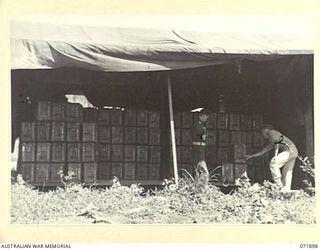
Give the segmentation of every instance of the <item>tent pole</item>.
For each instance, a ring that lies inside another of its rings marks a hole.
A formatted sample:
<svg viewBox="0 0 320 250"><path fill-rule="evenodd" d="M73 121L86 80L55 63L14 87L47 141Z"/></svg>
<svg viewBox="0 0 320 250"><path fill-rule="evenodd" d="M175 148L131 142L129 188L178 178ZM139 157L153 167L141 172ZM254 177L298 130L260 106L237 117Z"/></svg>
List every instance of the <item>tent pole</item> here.
<svg viewBox="0 0 320 250"><path fill-rule="evenodd" d="M176 143L175 139L174 120L173 112L172 97L171 78L171 76L169 72L167 75L168 97L169 105L170 121L171 137L173 157L174 176L175 180L175 183L178 187L178 173L177 162Z"/></svg>

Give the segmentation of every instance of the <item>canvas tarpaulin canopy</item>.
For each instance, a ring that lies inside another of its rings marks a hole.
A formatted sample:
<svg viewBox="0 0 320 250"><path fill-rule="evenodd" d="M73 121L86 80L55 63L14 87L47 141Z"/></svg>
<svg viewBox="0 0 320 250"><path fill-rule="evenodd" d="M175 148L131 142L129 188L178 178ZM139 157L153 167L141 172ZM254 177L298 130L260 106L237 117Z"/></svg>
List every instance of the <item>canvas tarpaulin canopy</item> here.
<svg viewBox="0 0 320 250"><path fill-rule="evenodd" d="M105 27L35 23L31 22L11 21L11 69L44 69L69 67L100 71L118 72L135 71L152 71L190 68L220 64L235 63L241 59L260 60L268 60L291 55L298 55L313 54L312 47L309 42L294 36L247 34L197 32L176 30Z"/></svg>

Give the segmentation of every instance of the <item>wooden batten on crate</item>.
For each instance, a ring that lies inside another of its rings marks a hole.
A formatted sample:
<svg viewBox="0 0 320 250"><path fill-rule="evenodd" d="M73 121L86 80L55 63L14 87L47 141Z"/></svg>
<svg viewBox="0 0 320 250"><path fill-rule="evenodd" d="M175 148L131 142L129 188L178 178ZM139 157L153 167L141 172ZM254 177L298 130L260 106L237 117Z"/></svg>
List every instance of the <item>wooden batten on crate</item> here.
<svg viewBox="0 0 320 250"><path fill-rule="evenodd" d="M37 125L37 141L41 141L43 142L50 141L51 139L51 123L49 122L38 122Z"/></svg>
<svg viewBox="0 0 320 250"><path fill-rule="evenodd" d="M38 142L36 146L36 161L39 162L50 162L51 158L51 143L42 143Z"/></svg>
<svg viewBox="0 0 320 250"><path fill-rule="evenodd" d="M68 122L66 126L67 134L66 132L66 137L68 142L79 142L80 140L80 123L76 122Z"/></svg>
<svg viewBox="0 0 320 250"><path fill-rule="evenodd" d="M21 141L24 142L32 141L36 141L36 122L22 122L21 125Z"/></svg>
<svg viewBox="0 0 320 250"><path fill-rule="evenodd" d="M240 130L241 121L240 117L241 118L240 114L229 114L229 129L232 130Z"/></svg>
<svg viewBox="0 0 320 250"><path fill-rule="evenodd" d="M209 146L216 146L217 144L217 140L218 142L217 138L218 134L217 130L209 129L207 131L206 145Z"/></svg>
<svg viewBox="0 0 320 250"><path fill-rule="evenodd" d="M96 122L98 119L98 109L94 108L87 108L83 109L83 121L86 122Z"/></svg>
<svg viewBox="0 0 320 250"><path fill-rule="evenodd" d="M127 144L135 144L136 142L136 128L134 127L125 127L124 130L124 143Z"/></svg>
<svg viewBox="0 0 320 250"><path fill-rule="evenodd" d="M137 177L135 177L136 168L136 164L133 162L127 162L125 163L124 164L124 176L123 176L125 180L133 180Z"/></svg>
<svg viewBox="0 0 320 250"><path fill-rule="evenodd" d="M36 143L32 142L25 142L21 143L21 161L24 162L35 162L36 160Z"/></svg>
<svg viewBox="0 0 320 250"><path fill-rule="evenodd" d="M66 137L66 130L65 123L63 122L52 122L51 139L52 141L61 142L65 141Z"/></svg>
<svg viewBox="0 0 320 250"><path fill-rule="evenodd" d="M181 129L181 145L191 145L192 143L192 133L191 129Z"/></svg>
<svg viewBox="0 0 320 250"><path fill-rule="evenodd" d="M40 101L39 103L38 101L36 116L38 121L50 121L51 119L51 102Z"/></svg>
<svg viewBox="0 0 320 250"><path fill-rule="evenodd" d="M58 183L61 182L61 178L60 173L61 171L63 174L64 170L64 163L51 163L50 166L50 181L54 183Z"/></svg>
<svg viewBox="0 0 320 250"><path fill-rule="evenodd" d="M80 104L72 103L68 103L66 107L66 121L69 122L81 122L83 119L82 106Z"/></svg>
<svg viewBox="0 0 320 250"><path fill-rule="evenodd" d="M136 157L137 162L148 162L148 151L149 147L147 146L138 145L137 148L137 159Z"/></svg>
<svg viewBox="0 0 320 250"><path fill-rule="evenodd" d="M139 180L147 180L148 178L148 168L149 164L147 163L137 163L136 170L136 178Z"/></svg>
<svg viewBox="0 0 320 250"><path fill-rule="evenodd" d="M208 116L207 124L206 124L208 129L216 129L217 127L217 115L218 117L217 113L211 113L213 112L209 113L209 118ZM197 119L196 121L198 121L198 116Z"/></svg>
<svg viewBox="0 0 320 250"><path fill-rule="evenodd" d="M97 170L98 166L96 162L92 162L88 163L83 163L83 180L85 184L91 184L96 182L97 180Z"/></svg>
<svg viewBox="0 0 320 250"><path fill-rule="evenodd" d="M158 112L149 112L149 127L152 128L160 128L160 113Z"/></svg>
<svg viewBox="0 0 320 250"><path fill-rule="evenodd" d="M148 112L146 111L138 110L137 113L137 126L140 127L148 127Z"/></svg>
<svg viewBox="0 0 320 250"><path fill-rule="evenodd" d="M142 127L138 127L137 130L137 144L148 144L148 128Z"/></svg>
<svg viewBox="0 0 320 250"><path fill-rule="evenodd" d="M121 162L112 162L111 165L111 170L110 177L112 180L115 176L116 177L120 179L124 178L123 177L123 163Z"/></svg>
<svg viewBox="0 0 320 250"><path fill-rule="evenodd" d="M191 163L193 162L192 155L192 146L183 146L179 147L181 148L181 162L186 163Z"/></svg>
<svg viewBox="0 0 320 250"><path fill-rule="evenodd" d="M52 143L51 152L51 161L54 162L65 162L66 160L66 143Z"/></svg>
<svg viewBox="0 0 320 250"><path fill-rule="evenodd" d="M136 158L136 146L134 145L124 145L124 161L127 162L135 162Z"/></svg>
<svg viewBox="0 0 320 250"><path fill-rule="evenodd" d="M101 162L107 162L111 160L111 146L110 144L100 143L99 146L99 151L98 158L99 156L98 160Z"/></svg>
<svg viewBox="0 0 320 250"><path fill-rule="evenodd" d="M99 139L98 138L97 124L92 122L84 122L82 125L82 141L85 142L95 142Z"/></svg>
<svg viewBox="0 0 320 250"><path fill-rule="evenodd" d="M148 177L150 177L147 179L152 180L159 180L160 178L160 164L150 164L149 167Z"/></svg>
<svg viewBox="0 0 320 250"><path fill-rule="evenodd" d="M99 125L98 128L98 134L99 142L107 143L111 143L111 128L107 126L103 125Z"/></svg>
<svg viewBox="0 0 320 250"><path fill-rule="evenodd" d="M109 125L110 123L110 113L111 113L110 109L109 109L101 108L103 109L98 109L98 121L100 124Z"/></svg>
<svg viewBox="0 0 320 250"><path fill-rule="evenodd" d="M67 143L67 161L70 162L81 162L81 143Z"/></svg>
<svg viewBox="0 0 320 250"><path fill-rule="evenodd" d="M149 156L150 154L149 161L152 163L160 163L160 150L161 150L160 146L150 146L149 149Z"/></svg>
<svg viewBox="0 0 320 250"><path fill-rule="evenodd" d="M217 161L217 154L216 150L217 151L216 147L206 147L205 152L205 156L206 162L211 163L216 163Z"/></svg>
<svg viewBox="0 0 320 250"><path fill-rule="evenodd" d="M111 161L116 162L114 161L118 162L122 162L123 160L123 145L120 145L115 144L111 145Z"/></svg>
<svg viewBox="0 0 320 250"><path fill-rule="evenodd" d="M251 130L252 128L252 117L251 115L247 115L243 114L242 116L241 114L241 124L240 126L241 130Z"/></svg>
<svg viewBox="0 0 320 250"><path fill-rule="evenodd" d="M160 134L161 132L159 128L149 128L149 145L160 145Z"/></svg>
<svg viewBox="0 0 320 250"><path fill-rule="evenodd" d="M218 113L217 118L217 129L223 129L221 130L228 129L228 118L229 120L228 114L224 113Z"/></svg>
<svg viewBox="0 0 320 250"><path fill-rule="evenodd" d="M112 126L114 127L111 127L111 139L112 143L123 143L123 139L124 135L123 131L123 127L116 126Z"/></svg>
<svg viewBox="0 0 320 250"><path fill-rule="evenodd" d="M24 181L29 182L35 182L35 163L27 162L22 162L21 165L21 173L24 180Z"/></svg>
<svg viewBox="0 0 320 250"><path fill-rule="evenodd" d="M226 146L230 145L230 131L226 130L219 130L218 133L218 146Z"/></svg>
<svg viewBox="0 0 320 250"><path fill-rule="evenodd" d="M191 128L193 124L193 113L189 112L182 112L181 115L181 127L184 128Z"/></svg>
<svg viewBox="0 0 320 250"><path fill-rule="evenodd" d="M112 109L110 112L110 124L113 126L121 126L123 123L122 119L123 111L119 109Z"/></svg>
<svg viewBox="0 0 320 250"><path fill-rule="evenodd" d="M96 143L86 142L87 143L82 143L82 162L92 162L96 161L97 157Z"/></svg>
<svg viewBox="0 0 320 250"><path fill-rule="evenodd" d="M54 121L65 121L66 117L66 104L64 103L57 103L53 102L52 104L51 111L51 120Z"/></svg>
<svg viewBox="0 0 320 250"><path fill-rule="evenodd" d="M49 183L50 181L49 177L50 175L50 163L46 162L47 163L43 163L37 162L36 165L35 178L35 182L40 183Z"/></svg>

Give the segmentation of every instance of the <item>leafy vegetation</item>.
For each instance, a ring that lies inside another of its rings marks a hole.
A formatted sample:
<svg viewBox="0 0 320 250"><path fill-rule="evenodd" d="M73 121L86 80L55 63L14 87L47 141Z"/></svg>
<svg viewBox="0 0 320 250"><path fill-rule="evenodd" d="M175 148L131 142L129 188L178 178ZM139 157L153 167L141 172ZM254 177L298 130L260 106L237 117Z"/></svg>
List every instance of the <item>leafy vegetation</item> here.
<svg viewBox="0 0 320 250"><path fill-rule="evenodd" d="M162 189L146 190L138 184L131 185L130 187L122 186L116 177L112 186L107 188L84 187L83 185L72 183L72 172L67 176L63 176L64 188L59 188L46 192L41 192L25 183L19 175L17 182L12 184L11 191L11 222L21 224L29 223L38 224L69 224L92 223L123 224L173 224L209 223L240 224L316 224L315 201L314 193L302 190L286 193L282 192L273 184L266 181L261 185L256 183L251 185L248 179L237 180L238 188L227 195L222 193L219 188L211 184L205 185L200 182L194 181L191 175L186 173L179 181L179 186L174 185L174 180L165 180Z"/></svg>

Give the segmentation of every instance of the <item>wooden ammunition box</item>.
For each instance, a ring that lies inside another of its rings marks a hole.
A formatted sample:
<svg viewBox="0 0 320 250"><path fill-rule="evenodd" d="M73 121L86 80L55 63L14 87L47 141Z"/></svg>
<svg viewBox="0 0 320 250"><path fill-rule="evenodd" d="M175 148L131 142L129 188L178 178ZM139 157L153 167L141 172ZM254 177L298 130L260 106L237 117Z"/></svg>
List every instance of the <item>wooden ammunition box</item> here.
<svg viewBox="0 0 320 250"><path fill-rule="evenodd" d="M192 133L191 129L181 129L181 145L192 145Z"/></svg>
<svg viewBox="0 0 320 250"><path fill-rule="evenodd" d="M82 141L85 142L96 142L98 138L97 124L96 123L88 122L84 122L82 128Z"/></svg>
<svg viewBox="0 0 320 250"><path fill-rule="evenodd" d="M235 180L240 178L241 179L247 176L247 165L245 164L235 163L234 166L234 178Z"/></svg>
<svg viewBox="0 0 320 250"><path fill-rule="evenodd" d="M123 179L123 163L117 162L118 163L113 162L112 164L111 162L111 174L110 178L113 179L115 177L117 177L119 179Z"/></svg>
<svg viewBox="0 0 320 250"><path fill-rule="evenodd" d="M182 128L191 128L193 123L193 113L189 112L182 112L181 115L181 122Z"/></svg>
<svg viewBox="0 0 320 250"><path fill-rule="evenodd" d="M251 132L245 131L241 133L241 136L242 144L244 144L248 147L251 147L252 146L253 138L253 132Z"/></svg>
<svg viewBox="0 0 320 250"><path fill-rule="evenodd" d="M240 117L241 118L240 114L230 114L229 117L229 129L232 130L240 130L241 121Z"/></svg>
<svg viewBox="0 0 320 250"><path fill-rule="evenodd" d="M252 129L254 130L261 129L263 122L263 116L260 114L255 114L257 115L252 115Z"/></svg>
<svg viewBox="0 0 320 250"><path fill-rule="evenodd" d="M65 121L66 117L66 104L64 103L52 103L51 116L51 120L54 121Z"/></svg>
<svg viewBox="0 0 320 250"><path fill-rule="evenodd" d="M174 115L174 122L175 128L180 128L181 126L181 113L179 112L175 112Z"/></svg>
<svg viewBox="0 0 320 250"><path fill-rule="evenodd" d="M216 163L217 161L217 151L216 147L206 147L205 152L205 158L206 162L211 163Z"/></svg>
<svg viewBox="0 0 320 250"><path fill-rule="evenodd" d="M263 134L261 134L258 132L254 132L253 135L253 145L251 146L258 148L262 148L264 144L264 139L262 135Z"/></svg>
<svg viewBox="0 0 320 250"><path fill-rule="evenodd" d="M217 127L217 113L210 113L207 121L206 126L209 129L216 129Z"/></svg>
<svg viewBox="0 0 320 250"><path fill-rule="evenodd" d="M52 155L51 160L53 162L65 162L66 158L66 144L64 143L52 143L51 151Z"/></svg>
<svg viewBox="0 0 320 250"><path fill-rule="evenodd" d="M86 122L96 122L98 119L98 109L94 108L87 108L83 109L83 121Z"/></svg>
<svg viewBox="0 0 320 250"><path fill-rule="evenodd" d="M111 160L114 161L123 161L123 145L111 145Z"/></svg>
<svg viewBox="0 0 320 250"><path fill-rule="evenodd" d="M21 142L34 141L36 141L36 123L34 122L22 122L21 125Z"/></svg>
<svg viewBox="0 0 320 250"><path fill-rule="evenodd" d="M220 129L228 129L228 114L224 113L218 113L217 118L217 128Z"/></svg>
<svg viewBox="0 0 320 250"><path fill-rule="evenodd" d="M125 127L124 130L124 143L127 144L135 144L136 142L136 128L134 127Z"/></svg>
<svg viewBox="0 0 320 250"><path fill-rule="evenodd" d="M251 115L241 115L241 122L240 129L243 130L251 130L252 126L252 119Z"/></svg>
<svg viewBox="0 0 320 250"><path fill-rule="evenodd" d="M51 143L37 143L36 158L37 162L50 162L50 161Z"/></svg>
<svg viewBox="0 0 320 250"><path fill-rule="evenodd" d="M124 112L124 125L127 126L136 126L136 117L137 115L135 110L130 109L126 109Z"/></svg>
<svg viewBox="0 0 320 250"><path fill-rule="evenodd" d="M161 130L157 128L149 128L149 144L152 145L160 145L160 136Z"/></svg>
<svg viewBox="0 0 320 250"><path fill-rule="evenodd" d="M24 162L35 162L35 153L36 143L26 142L22 143L21 144L21 161Z"/></svg>
<svg viewBox="0 0 320 250"><path fill-rule="evenodd" d="M217 144L217 132L216 130L208 129L207 132L206 145L209 146L216 146Z"/></svg>
<svg viewBox="0 0 320 250"><path fill-rule="evenodd" d="M99 161L110 161L111 159L110 155L110 151L111 145L109 144L100 143L99 146Z"/></svg>
<svg viewBox="0 0 320 250"><path fill-rule="evenodd" d="M67 122L67 141L70 142L79 142L80 140L80 123L74 123L69 122L68 124Z"/></svg>
<svg viewBox="0 0 320 250"><path fill-rule="evenodd" d="M160 178L160 164L150 164L149 167L149 178L147 179L152 180L159 180Z"/></svg>
<svg viewBox="0 0 320 250"><path fill-rule="evenodd" d="M66 135L65 123L61 122L52 122L52 127L51 140L54 141L58 141L60 142L65 141Z"/></svg>
<svg viewBox="0 0 320 250"><path fill-rule="evenodd" d="M96 161L97 155L96 147L96 143L91 143L87 142L89 143L82 143L82 161L85 162L91 162Z"/></svg>
<svg viewBox="0 0 320 250"><path fill-rule="evenodd" d="M51 123L49 122L38 122L37 125L37 141L50 141L51 137Z"/></svg>
<svg viewBox="0 0 320 250"><path fill-rule="evenodd" d="M233 165L232 163L222 163L221 174L221 179L222 183L230 184L234 182Z"/></svg>
<svg viewBox="0 0 320 250"><path fill-rule="evenodd" d="M152 128L159 128L160 126L160 113L158 112L149 112L149 127Z"/></svg>
<svg viewBox="0 0 320 250"><path fill-rule="evenodd" d="M111 113L110 109L106 109L102 108L103 109L98 109L98 122L105 125L109 125L110 123L110 113Z"/></svg>
<svg viewBox="0 0 320 250"><path fill-rule="evenodd" d="M240 144L242 143L241 132L239 131L230 131L230 144Z"/></svg>
<svg viewBox="0 0 320 250"><path fill-rule="evenodd" d="M137 143L140 144L148 144L148 128L140 127L138 127L137 130Z"/></svg>
<svg viewBox="0 0 320 250"><path fill-rule="evenodd" d="M81 176L82 174L82 164L80 163L68 163L67 165L67 169L68 173L73 173L73 178L72 180L76 182L78 182L82 180Z"/></svg>
<svg viewBox="0 0 320 250"><path fill-rule="evenodd" d="M66 121L71 122L81 122L83 118L82 110L82 106L80 104L72 103L68 103L66 106Z"/></svg>
<svg viewBox="0 0 320 250"><path fill-rule="evenodd" d="M112 109L110 114L110 124L113 126L121 126L122 124L122 117L123 111L119 109Z"/></svg>
<svg viewBox="0 0 320 250"><path fill-rule="evenodd" d="M60 176L61 172L63 175L64 171L64 163L51 163L50 166L50 181L56 183L62 182L61 181L61 174Z"/></svg>
<svg viewBox="0 0 320 250"><path fill-rule="evenodd" d="M134 145L124 145L124 161L127 162L135 162L136 156L136 146Z"/></svg>
<svg viewBox="0 0 320 250"><path fill-rule="evenodd" d="M51 120L51 102L44 102L40 101L42 102L38 102L37 113L37 120L40 121L47 121Z"/></svg>
<svg viewBox="0 0 320 250"><path fill-rule="evenodd" d="M111 163L107 162L99 162L98 165L98 180L107 180L111 178L110 175Z"/></svg>
<svg viewBox="0 0 320 250"><path fill-rule="evenodd" d="M246 154L246 145L244 144L236 144L234 145L233 146L233 156L234 162L239 163L245 163L245 161L244 157Z"/></svg>
<svg viewBox="0 0 320 250"><path fill-rule="evenodd" d="M150 147L146 146L142 146L141 145L137 146L137 162L148 162L148 148Z"/></svg>
<svg viewBox="0 0 320 250"><path fill-rule="evenodd" d="M137 125L138 127L142 126L147 127L148 125L148 113L147 111L143 111L139 110L138 112L137 110Z"/></svg>
<svg viewBox="0 0 320 250"><path fill-rule="evenodd" d="M35 163L31 163L23 162L21 164L21 171L20 171L22 176L24 180L24 181L29 182L34 182L35 180Z"/></svg>
<svg viewBox="0 0 320 250"><path fill-rule="evenodd" d="M147 180L148 178L148 164L140 163L136 165L136 178L139 180Z"/></svg>
<svg viewBox="0 0 320 250"><path fill-rule="evenodd" d="M135 172L136 164L134 163L124 163L124 177L122 177L126 180L134 180L135 178Z"/></svg>
<svg viewBox="0 0 320 250"><path fill-rule="evenodd" d="M113 126L111 129L112 133L112 143L122 143L123 141L123 136L124 138L123 133L124 135L123 131L123 127L117 127Z"/></svg>
<svg viewBox="0 0 320 250"><path fill-rule="evenodd" d="M81 143L68 143L67 146L67 161L70 162L80 162L81 160Z"/></svg>
<svg viewBox="0 0 320 250"><path fill-rule="evenodd" d="M226 146L230 145L230 131L224 130L219 130L218 133L218 145L221 146Z"/></svg>
<svg viewBox="0 0 320 250"><path fill-rule="evenodd" d="M186 163L191 163L193 162L192 155L192 146L181 146L181 162Z"/></svg>
<svg viewBox="0 0 320 250"><path fill-rule="evenodd" d="M96 162L92 163L93 162L89 163L84 163L83 166L83 180L86 184L91 183L95 183L97 179L97 169L98 167Z"/></svg>
<svg viewBox="0 0 320 250"><path fill-rule="evenodd" d="M150 162L155 163L160 163L160 155L161 151L160 153L161 149L160 146L150 146L149 150L150 158L149 157Z"/></svg>
<svg viewBox="0 0 320 250"><path fill-rule="evenodd" d="M99 141L105 143L110 143L111 141L111 128L107 126L104 126L100 125L98 131L99 129L98 134L99 132L98 137Z"/></svg>
<svg viewBox="0 0 320 250"><path fill-rule="evenodd" d="M50 164L48 163L36 163L35 180L35 182L40 183L46 183L50 182L49 176L50 168Z"/></svg>

